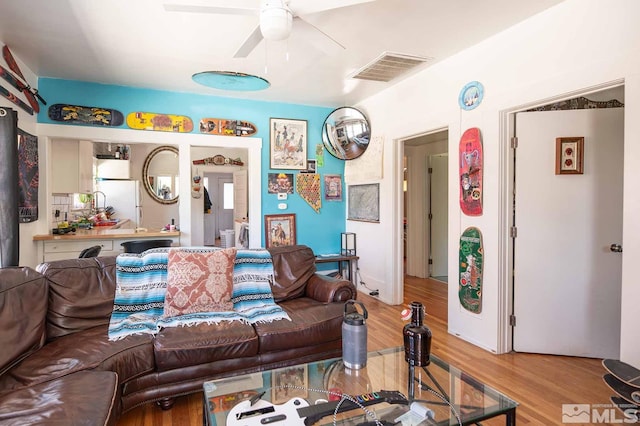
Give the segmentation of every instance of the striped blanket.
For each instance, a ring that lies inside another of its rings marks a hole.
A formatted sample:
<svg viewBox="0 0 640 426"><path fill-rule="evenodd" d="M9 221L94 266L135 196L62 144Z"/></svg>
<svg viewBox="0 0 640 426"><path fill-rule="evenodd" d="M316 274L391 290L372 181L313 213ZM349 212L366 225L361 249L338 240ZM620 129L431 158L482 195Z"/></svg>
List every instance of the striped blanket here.
<svg viewBox="0 0 640 426"><path fill-rule="evenodd" d="M271 287L274 272L271 256L267 250L259 249L238 249L234 265L232 299L234 310L229 312L212 312L194 313L168 318L162 318L167 281L168 252L173 249L161 248L148 250L141 254L120 254L116 260L116 270L117 288L109 331L109 340L116 340L132 334L143 333L156 333L163 327L189 326L201 323L217 323L221 321L243 321L251 324L285 319L290 320L285 311L274 302ZM204 247L196 250L211 251L217 248Z"/></svg>

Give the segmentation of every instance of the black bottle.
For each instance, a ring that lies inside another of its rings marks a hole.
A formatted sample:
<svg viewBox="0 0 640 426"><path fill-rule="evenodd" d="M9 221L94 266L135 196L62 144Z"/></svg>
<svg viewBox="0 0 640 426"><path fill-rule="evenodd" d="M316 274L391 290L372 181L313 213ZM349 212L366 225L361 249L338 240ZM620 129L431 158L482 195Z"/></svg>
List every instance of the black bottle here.
<svg viewBox="0 0 640 426"><path fill-rule="evenodd" d="M405 356L405 360L412 366L427 366L430 362L430 351L432 334L430 329L423 324L424 316L424 306L419 302L411 302L411 309L412 313L411 318L411 323L405 325L403 329Z"/></svg>

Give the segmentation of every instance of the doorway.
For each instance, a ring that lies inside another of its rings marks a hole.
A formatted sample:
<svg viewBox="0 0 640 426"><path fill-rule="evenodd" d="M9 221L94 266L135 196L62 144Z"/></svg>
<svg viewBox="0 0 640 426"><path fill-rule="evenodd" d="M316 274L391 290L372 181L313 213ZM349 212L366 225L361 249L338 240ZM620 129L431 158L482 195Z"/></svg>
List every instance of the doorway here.
<svg viewBox="0 0 640 426"><path fill-rule="evenodd" d="M588 95L589 109L520 112L515 115L515 130L518 140L514 156L514 201L513 220L516 230L512 243L513 263L513 347L515 351L602 358L615 358L619 357L621 273L622 254L609 249L612 244L622 244L622 194L624 137L623 132L624 108L607 108L607 102L598 99L624 99L623 87L614 89ZM574 157L574 146L570 146L569 164L562 162L565 151L556 149L557 139L563 138L559 141L583 137L582 154ZM581 157L581 173L561 173L563 165L577 164Z"/></svg>
<svg viewBox="0 0 640 426"><path fill-rule="evenodd" d="M221 246L221 234L222 232L234 229L234 194L233 173L204 173L204 177L205 199L208 195L208 200L205 200L205 204L210 203L210 208L205 210L203 219L204 235L204 244L208 246Z"/></svg>
<svg viewBox="0 0 640 426"><path fill-rule="evenodd" d="M444 129L409 139L403 141L403 174L404 178L403 187L404 197L403 220L404 225L403 240L405 265L404 274L420 278L428 278L437 276L440 281L446 281L448 242L447 238L448 220L448 130ZM438 263L434 270L434 261Z"/></svg>

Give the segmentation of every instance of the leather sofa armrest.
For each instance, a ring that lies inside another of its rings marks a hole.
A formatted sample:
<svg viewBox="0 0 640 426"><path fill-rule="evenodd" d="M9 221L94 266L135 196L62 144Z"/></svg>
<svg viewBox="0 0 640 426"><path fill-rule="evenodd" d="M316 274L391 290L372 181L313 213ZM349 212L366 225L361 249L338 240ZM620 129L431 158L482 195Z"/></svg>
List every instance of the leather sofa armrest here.
<svg viewBox="0 0 640 426"><path fill-rule="evenodd" d="M326 303L337 302L345 302L350 299L356 299L357 291L355 287L350 281L336 278L315 273L311 277L307 283L305 291L306 296L318 301Z"/></svg>

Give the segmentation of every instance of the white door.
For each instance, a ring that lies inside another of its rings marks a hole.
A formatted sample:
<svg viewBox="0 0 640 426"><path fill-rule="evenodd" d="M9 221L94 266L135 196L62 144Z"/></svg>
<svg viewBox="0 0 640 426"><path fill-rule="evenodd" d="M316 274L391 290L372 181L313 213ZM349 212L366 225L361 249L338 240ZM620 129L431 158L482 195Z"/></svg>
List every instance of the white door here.
<svg viewBox="0 0 640 426"><path fill-rule="evenodd" d="M516 351L602 358L618 358L620 345L620 307L622 254L610 251L611 244L622 244L623 137L623 108L609 109L519 113L516 117L518 144L516 151L515 184L515 224L518 232L514 244L514 312L516 321L512 345ZM556 137L584 137L584 174L555 175Z"/></svg>
<svg viewBox="0 0 640 426"><path fill-rule="evenodd" d="M448 154L438 154L429 157L431 170L430 199L431 226L430 233L431 237L430 250L432 265L430 276L437 277L444 277L448 275L448 264L447 260L448 246L448 178Z"/></svg>
<svg viewBox="0 0 640 426"><path fill-rule="evenodd" d="M248 177L247 170L240 170L233 173L234 203L234 219L238 221L248 221Z"/></svg>

